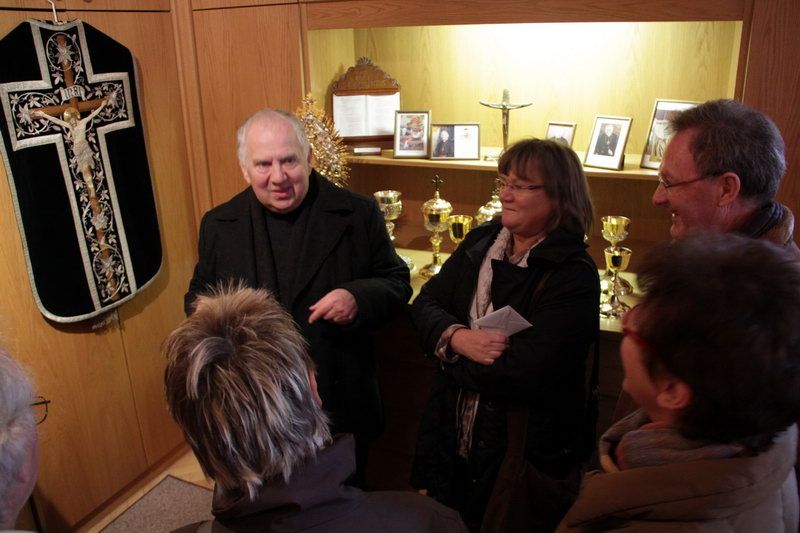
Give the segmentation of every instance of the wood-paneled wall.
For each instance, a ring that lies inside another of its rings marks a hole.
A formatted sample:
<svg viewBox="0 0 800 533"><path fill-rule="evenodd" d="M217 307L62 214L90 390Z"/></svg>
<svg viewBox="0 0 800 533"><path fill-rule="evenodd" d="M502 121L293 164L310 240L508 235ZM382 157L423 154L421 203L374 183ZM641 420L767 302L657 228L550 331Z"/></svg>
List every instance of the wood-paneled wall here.
<svg viewBox="0 0 800 533"><path fill-rule="evenodd" d="M237 159L235 134L241 122L258 109L266 107L286 109L292 111L299 106L302 95L300 32L300 16L298 4L195 11L193 15L194 33L202 109L208 159L212 206L221 203L246 187Z"/></svg>
<svg viewBox="0 0 800 533"><path fill-rule="evenodd" d="M744 86L743 101L771 116L779 127L785 141L788 168L779 190L777 198L792 209L796 217L800 215L800 41L795 21L800 20L800 2L793 0L770 1L760 0L754 4L752 29L750 33L747 77ZM800 243L800 233L796 224L795 241Z"/></svg>
<svg viewBox="0 0 800 533"><path fill-rule="evenodd" d="M475 99L494 100L508 87L514 100L533 100L533 107L512 113L512 138L529 133L542 134L545 120L578 120L577 149L583 149L594 112L635 116L629 151L639 151L655 97L699 99L735 94L774 117L787 139L789 171L778 197L800 213L800 78L800 44L793 25L800 16L797 0L557 0L466 0L458 3L429 0L239 0L56 0L60 18L80 17L129 47L139 61L142 105L165 257L158 280L118 311L119 320L96 332L81 326L60 326L44 321L33 303L8 188L0 186L0 266L0 339L31 369L39 392L52 400L49 419L41 426L42 470L35 494L48 531L63 531L79 523L168 454L181 441L164 408L161 387L162 362L158 347L164 335L182 319L181 298L195 260L196 222L200 214L244 188L235 153L235 131L240 121L259 107L297 108L304 90L311 89L325 102L327 88L360 54L370 55L403 84L404 106L431 108L437 121L479 120L484 126L482 134L499 145L499 113L475 106ZM656 234L662 221L649 204L650 183L600 178L591 181L599 209L628 203L635 222ZM486 36L484 27L439 28L447 24L612 22L625 38L606 51L597 24L585 24L587 38L565 40L552 26L540 25L532 35L520 26L503 26L500 38ZM26 12L18 8L43 8L44 0L1 0L0 33L7 32L26 17L50 18L50 11ZM472 171L459 171L467 185L450 197L470 208L485 200L483 177ZM387 180L403 179L403 169L395 169L374 180L376 169L355 172L353 185L368 193ZM419 192L408 196L409 224L414 223L428 183L419 177ZM410 239L401 222L398 239ZM663 21L705 21L663 25ZM423 248L428 244L423 240L409 244Z"/></svg>
<svg viewBox="0 0 800 533"><path fill-rule="evenodd" d="M196 234L184 136L171 17L168 11L138 12L112 12L99 10L99 0L92 11L59 12L61 20L80 18L128 47L138 61L140 100L165 260L157 279L131 301L118 309L117 318L108 326L93 332L89 324L63 326L45 320L37 310L27 276L24 257L4 168L0 168L0 238L0 341L30 369L38 393L51 400L48 419L39 427L41 454L40 476L34 495L46 531L67 531L80 522L184 441L166 412L162 389L163 361L158 348L163 338L183 318L182 299L193 266ZM0 36L27 18L50 19L50 13L0 10ZM165 4L150 2L147 7Z"/></svg>

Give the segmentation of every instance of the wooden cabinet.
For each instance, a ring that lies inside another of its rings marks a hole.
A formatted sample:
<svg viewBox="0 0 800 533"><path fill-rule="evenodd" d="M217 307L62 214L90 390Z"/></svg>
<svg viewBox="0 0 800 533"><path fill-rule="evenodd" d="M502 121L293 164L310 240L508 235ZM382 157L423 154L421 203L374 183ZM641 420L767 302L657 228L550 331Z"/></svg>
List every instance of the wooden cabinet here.
<svg viewBox="0 0 800 533"><path fill-rule="evenodd" d="M375 3L363 8L376 18L376 27L359 27L309 31L308 57L312 94L330 110L329 84L360 56L367 56L401 85L401 108L431 110L431 122L479 122L482 153L497 153L502 143L501 112L481 105L480 101L498 101L504 89L510 89L512 102L533 102L530 106L510 111L509 143L530 136L543 137L548 120L578 123L573 146L582 158L589 144L596 115L632 116L633 120L625 151L625 168L618 172L586 167L596 215L625 215L632 219L628 245L634 249L633 269L652 244L669 238L669 214L649 202L656 186L656 171L639 168L656 98L696 101L735 96L738 75L743 71L739 63L743 22L730 20L667 22L537 22L542 19L518 6L516 24L434 25L435 18L425 25L384 27ZM352 158L352 189L365 194L385 188L401 190L406 205L404 214L398 222L397 235L400 246L427 248L427 238L418 209L432 194L431 179L435 173L445 180L441 195L453 204L454 213L473 214L490 198L497 165L482 161L401 160L364 156ZM590 235L591 253L601 265L605 246L598 221ZM311 12L322 7L315 4L307 6L310 29L318 18Z"/></svg>
<svg viewBox="0 0 800 533"><path fill-rule="evenodd" d="M626 168L636 173L656 98L702 101L733 96L772 115L786 138L789 170L777 198L796 212L800 211L800 121L800 106L791 100L800 88L794 73L800 65L800 54L785 54L783 50L800 48L786 20L800 9L796 2L720 0L711 2L676 0L669 3L601 1L588 4L576 0L549 4L510 0L465 3L386 0L351 0L340 2L306 2L307 48L307 89L330 110L329 85L361 56L366 56L400 82L402 109L431 109L433 122L481 122L481 145L501 145L500 112L480 106L477 101L497 101L505 87L511 90L512 101L532 101L534 105L511 112L510 141L527 136L543 136L547 120L578 122L574 148L585 151L596 114L634 117L626 152ZM446 180L441 194L453 203L456 211L470 214L488 199L491 186L490 172L482 167L438 166L441 162L375 165L361 158L353 166L352 188L366 194L385 187L401 190L408 206L398 225L398 238L403 246L418 248L428 245L417 207L433 194L429 180L436 171ZM623 214L633 219L628 242L634 248L633 269L650 245L668 238L669 214L650 205L656 182L587 169L596 215ZM604 244L596 224L592 237L593 256L600 261Z"/></svg>

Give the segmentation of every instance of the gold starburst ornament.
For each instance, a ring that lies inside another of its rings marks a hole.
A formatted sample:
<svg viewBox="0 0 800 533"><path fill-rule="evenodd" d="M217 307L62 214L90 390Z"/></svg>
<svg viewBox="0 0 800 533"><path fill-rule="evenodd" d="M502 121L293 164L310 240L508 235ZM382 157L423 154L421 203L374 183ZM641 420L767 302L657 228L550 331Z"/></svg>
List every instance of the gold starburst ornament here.
<svg viewBox="0 0 800 533"><path fill-rule="evenodd" d="M295 114L303 124L314 156L314 168L334 184L340 187L345 187L350 175L350 170L346 160L347 149L338 133L335 129L331 118L325 115L324 111L316 107L316 101L310 93L302 101L302 106L296 110Z"/></svg>

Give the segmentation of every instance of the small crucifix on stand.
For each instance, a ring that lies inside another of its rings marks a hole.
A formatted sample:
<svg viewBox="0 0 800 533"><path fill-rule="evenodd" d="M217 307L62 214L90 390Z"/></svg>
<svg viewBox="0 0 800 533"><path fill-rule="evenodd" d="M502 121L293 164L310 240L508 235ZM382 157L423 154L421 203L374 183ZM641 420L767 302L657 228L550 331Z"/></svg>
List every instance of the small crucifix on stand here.
<svg viewBox="0 0 800 533"><path fill-rule="evenodd" d="M481 105L495 109L500 109L502 113L503 150L504 152L506 149L508 144L509 122L509 110L530 106L533 102L519 103L510 103L510 93L508 89L503 89L502 102L495 103L479 101ZM499 159L499 156L486 155L483 159L490 160L494 160Z"/></svg>

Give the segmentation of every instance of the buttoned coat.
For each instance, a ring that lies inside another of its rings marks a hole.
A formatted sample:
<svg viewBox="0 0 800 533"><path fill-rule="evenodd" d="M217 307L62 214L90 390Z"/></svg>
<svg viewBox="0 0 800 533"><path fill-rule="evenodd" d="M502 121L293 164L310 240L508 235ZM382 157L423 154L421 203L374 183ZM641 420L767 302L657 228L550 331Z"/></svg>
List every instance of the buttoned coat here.
<svg viewBox="0 0 800 533"><path fill-rule="evenodd" d="M380 431L382 419L373 349L373 332L407 302L411 294L408 268L395 252L386 230L384 220L374 199L337 188L313 170L310 179L315 181L317 196L309 207L305 236L296 244L300 249L292 295L281 299L309 342L311 355L317 366L317 381L324 408L331 414L334 431L373 435ZM199 236L199 259L185 299L185 312L190 315L196 296L221 281L242 281L248 286L274 290L277 284L274 262L263 207L249 187L225 203L207 212L201 222ZM334 288L344 288L354 295L358 308L356 320L347 326L340 326L323 319L309 325L310 306Z"/></svg>

